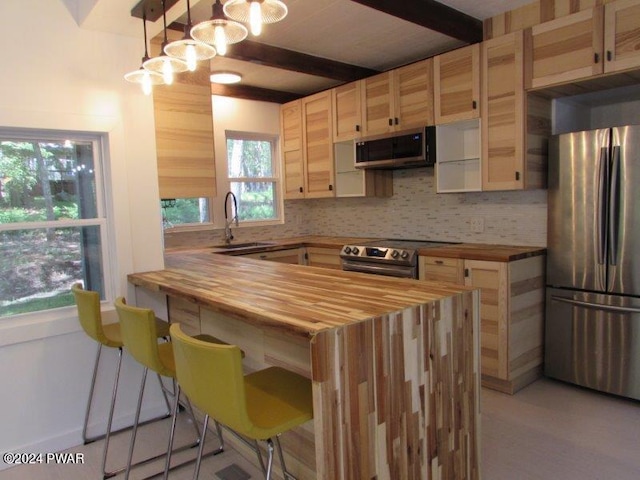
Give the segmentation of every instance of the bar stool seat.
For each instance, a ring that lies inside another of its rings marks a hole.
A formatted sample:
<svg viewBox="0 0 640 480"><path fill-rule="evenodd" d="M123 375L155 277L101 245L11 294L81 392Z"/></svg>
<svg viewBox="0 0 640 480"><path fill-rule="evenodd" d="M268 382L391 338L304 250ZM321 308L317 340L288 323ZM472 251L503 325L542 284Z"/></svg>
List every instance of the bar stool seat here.
<svg viewBox="0 0 640 480"><path fill-rule="evenodd" d="M79 321L86 334L98 344L83 426L82 435L85 444L104 438L105 442L103 447L102 474L104 478L110 477L122 470L107 471L106 466L108 454L110 435L133 427L133 425L112 432L112 424L116 401L122 360L122 353L123 345L120 323L104 324L102 319L99 293L91 290L85 290L79 282L70 287L77 307ZM91 437L87 435L88 425L92 407L98 370L103 346L118 349L118 357L105 433ZM158 337L169 337L169 324L154 317ZM167 417L170 411L170 407L166 399L168 413L148 421L158 420Z"/></svg>
<svg viewBox="0 0 640 480"><path fill-rule="evenodd" d="M170 467L171 453L179 451L196 446L200 443L200 434L192 408L187 397L187 408L192 418L197 437L192 443L173 450L173 438L180 397L180 386L175 382L176 374L176 367L173 350L171 343L158 343L153 310L127 305L123 297L118 297L115 302L115 307L118 314L124 346L134 359L144 367L138 402L130 444L127 465L125 472L125 480L127 480L133 467L164 456L166 460L165 478L167 478ZM133 463L133 457L146 376L149 369L160 375L172 379L173 383L173 394L172 421L169 434L169 445L166 452L145 460ZM205 343L225 343L210 335L198 335L199 340ZM210 454L223 452L222 438L220 438L221 447Z"/></svg>
<svg viewBox="0 0 640 480"><path fill-rule="evenodd" d="M259 448L256 450L267 480L271 478L274 448L272 438L276 441L284 478L293 478L286 468L279 437L283 433L312 419L313 409L311 380L279 367L271 367L244 376L241 360L241 351L237 346L206 343L183 333L179 324L172 324L170 330L174 352L178 384L195 405L205 413L204 429L193 479L198 477L207 424L209 417L239 434L255 441L262 440L267 442L268 460L265 468Z"/></svg>

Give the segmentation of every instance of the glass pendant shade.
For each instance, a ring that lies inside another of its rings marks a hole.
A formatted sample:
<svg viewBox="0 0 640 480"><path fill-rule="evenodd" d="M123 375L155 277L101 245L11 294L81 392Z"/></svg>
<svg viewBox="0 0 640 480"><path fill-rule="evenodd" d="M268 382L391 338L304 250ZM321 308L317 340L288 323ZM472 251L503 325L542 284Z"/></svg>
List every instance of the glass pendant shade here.
<svg viewBox="0 0 640 480"><path fill-rule="evenodd" d="M169 56L186 62L189 71L195 71L198 61L207 60L213 58L216 54L216 49L212 46L195 40L190 38L183 38L182 40L178 40L170 43L165 46L164 49L165 54Z"/></svg>
<svg viewBox="0 0 640 480"><path fill-rule="evenodd" d="M150 95L152 91L152 87L155 85L160 85L165 83L163 79L162 75L145 69L142 67L137 70L128 73L124 75L125 80L134 83L140 84L145 95Z"/></svg>
<svg viewBox="0 0 640 480"><path fill-rule="evenodd" d="M193 39L214 46L218 54L223 55L226 53L227 45L237 43L243 40L248 36L248 32L244 25L226 18L223 11L223 7L219 0L216 0L212 8L213 14L210 20L204 21L199 23L192 28L190 33Z"/></svg>
<svg viewBox="0 0 640 480"><path fill-rule="evenodd" d="M261 32L262 24L268 24L277 22L285 18L288 12L287 6L281 0L228 0L224 5L224 12L228 18L240 22L249 24L253 35L258 36Z"/></svg>
<svg viewBox="0 0 640 480"><path fill-rule="evenodd" d="M168 85L173 84L174 74L184 72L188 70L187 63L179 59L170 57L167 55L161 55L163 56L154 57L147 60L143 63L143 68L145 69L162 75L164 82Z"/></svg>
<svg viewBox="0 0 640 480"><path fill-rule="evenodd" d="M184 35L183 39L171 42L164 47L164 53L170 57L177 58L186 62L189 71L195 71L197 66L197 61L212 59L216 54L216 50L213 46L197 41L193 39L190 32L192 27L190 12L190 2L187 0L187 23L184 29Z"/></svg>

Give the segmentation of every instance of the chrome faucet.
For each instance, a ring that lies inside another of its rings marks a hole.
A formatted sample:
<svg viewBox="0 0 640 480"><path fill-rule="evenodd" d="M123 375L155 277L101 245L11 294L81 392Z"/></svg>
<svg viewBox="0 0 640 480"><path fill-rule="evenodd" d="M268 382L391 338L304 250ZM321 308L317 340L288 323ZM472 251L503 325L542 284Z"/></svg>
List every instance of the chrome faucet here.
<svg viewBox="0 0 640 480"><path fill-rule="evenodd" d="M230 226L235 222L236 228L239 224L236 195L230 191L226 194L224 203L225 225L225 243L230 244L234 237L233 238L232 232ZM233 215L230 220L227 208L229 196L233 201Z"/></svg>

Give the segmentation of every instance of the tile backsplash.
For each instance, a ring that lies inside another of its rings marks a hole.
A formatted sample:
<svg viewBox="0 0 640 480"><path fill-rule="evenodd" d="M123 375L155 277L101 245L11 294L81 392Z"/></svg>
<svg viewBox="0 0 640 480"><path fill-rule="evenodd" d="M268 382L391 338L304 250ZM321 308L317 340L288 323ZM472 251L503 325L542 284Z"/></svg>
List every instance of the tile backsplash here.
<svg viewBox="0 0 640 480"><path fill-rule="evenodd" d="M233 229L237 242L259 239L282 238L303 235L358 236L369 237L415 239L536 246L546 246L547 190L508 192L486 192L451 194L435 194L434 168L394 170L394 195L389 198L347 198L285 201L285 225ZM165 233L165 247L210 245L222 243L223 230Z"/></svg>

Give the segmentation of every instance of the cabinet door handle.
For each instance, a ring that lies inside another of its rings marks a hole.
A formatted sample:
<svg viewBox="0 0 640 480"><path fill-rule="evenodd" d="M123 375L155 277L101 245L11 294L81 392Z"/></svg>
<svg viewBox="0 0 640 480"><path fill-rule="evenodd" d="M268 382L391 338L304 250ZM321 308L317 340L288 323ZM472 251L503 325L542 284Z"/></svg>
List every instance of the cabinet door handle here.
<svg viewBox="0 0 640 480"><path fill-rule="evenodd" d="M613 55L611 50L607 50L607 61L612 61Z"/></svg>
<svg viewBox="0 0 640 480"><path fill-rule="evenodd" d="M394 120L396 126L397 125L399 124L399 118L397 117L396 116Z"/></svg>
<svg viewBox="0 0 640 480"><path fill-rule="evenodd" d="M444 262L441 260L437 260L433 263L440 265L442 265Z"/></svg>
<svg viewBox="0 0 640 480"><path fill-rule="evenodd" d="M300 187L299 190L300 193L303 193L303 187Z"/></svg>
<svg viewBox="0 0 640 480"><path fill-rule="evenodd" d="M355 125L355 130L356 132L360 132L360 125Z"/></svg>
<svg viewBox="0 0 640 480"><path fill-rule="evenodd" d="M477 109L477 103L474 99L472 102L472 108L473 110Z"/></svg>
<svg viewBox="0 0 640 480"><path fill-rule="evenodd" d="M333 186L331 183L329 186L329 191L332 191L333 190Z"/></svg>
<svg viewBox="0 0 640 480"><path fill-rule="evenodd" d="M389 127L390 126L394 125L393 124L393 121L390 117L388 120Z"/></svg>
<svg viewBox="0 0 640 480"><path fill-rule="evenodd" d="M596 51L596 53L594 53L594 63L597 64L599 63L599 55Z"/></svg>
<svg viewBox="0 0 640 480"><path fill-rule="evenodd" d="M464 277L468 278L470 275L469 269L467 268L465 268L464 271Z"/></svg>
<svg viewBox="0 0 640 480"><path fill-rule="evenodd" d="M518 181L520 180L520 173L521 172L517 171L515 173L515 180Z"/></svg>

